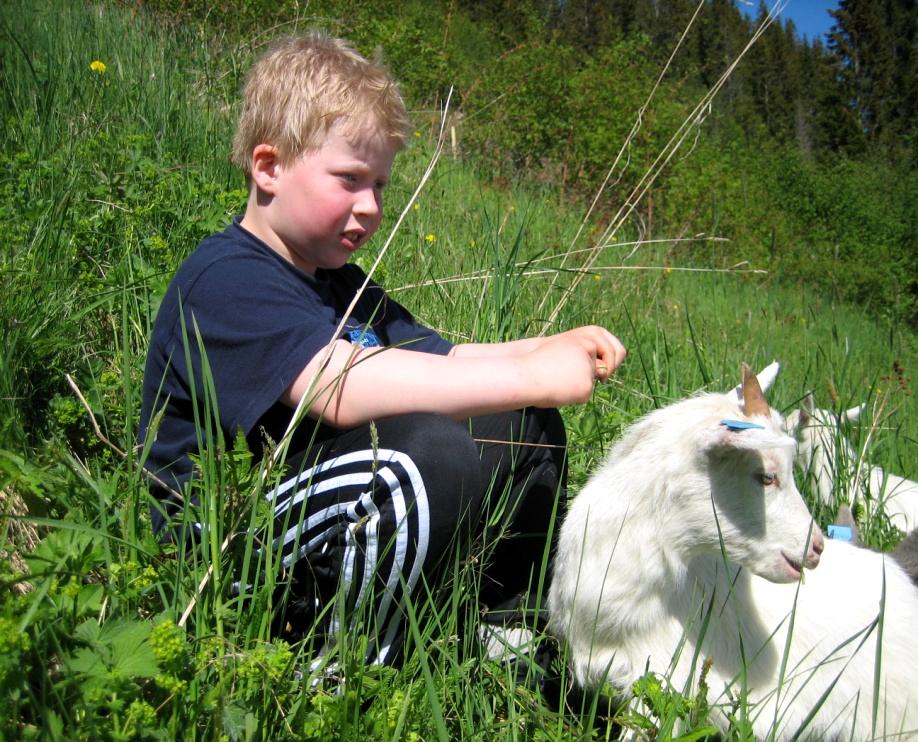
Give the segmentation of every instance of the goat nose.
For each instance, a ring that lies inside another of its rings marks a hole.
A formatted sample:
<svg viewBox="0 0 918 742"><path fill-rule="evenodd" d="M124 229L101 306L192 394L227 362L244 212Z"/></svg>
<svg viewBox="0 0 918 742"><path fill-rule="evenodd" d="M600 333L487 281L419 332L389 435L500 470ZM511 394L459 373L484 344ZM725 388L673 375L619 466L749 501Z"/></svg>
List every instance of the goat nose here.
<svg viewBox="0 0 918 742"><path fill-rule="evenodd" d="M825 547L825 543L823 533L815 524L813 528L809 552L806 561L806 567L813 568L817 566Z"/></svg>
<svg viewBox="0 0 918 742"><path fill-rule="evenodd" d="M811 546L812 550L819 556L823 553L825 546L824 536L820 528L814 526L814 531Z"/></svg>

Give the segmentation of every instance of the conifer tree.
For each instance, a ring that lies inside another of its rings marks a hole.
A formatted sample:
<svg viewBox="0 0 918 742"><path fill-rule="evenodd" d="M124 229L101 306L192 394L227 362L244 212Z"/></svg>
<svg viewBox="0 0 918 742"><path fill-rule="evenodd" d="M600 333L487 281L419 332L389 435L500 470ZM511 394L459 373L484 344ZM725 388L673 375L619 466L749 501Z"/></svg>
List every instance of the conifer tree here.
<svg viewBox="0 0 918 742"><path fill-rule="evenodd" d="M797 57L795 28L791 20L782 28L779 20L770 16L769 9L760 1L756 26L766 28L749 53L747 70L750 80L750 91L754 104L757 117L762 121L769 136L779 142L791 141L795 130L796 106L799 99L801 82Z"/></svg>
<svg viewBox="0 0 918 742"><path fill-rule="evenodd" d="M892 152L900 148L902 142L914 137L916 62L916 7L913 0L841 0L837 10L831 12L836 21L829 35L829 47L835 59L837 73L842 81L852 110L865 137L873 145Z"/></svg>
<svg viewBox="0 0 918 742"><path fill-rule="evenodd" d="M803 61L803 99L807 114L807 139L816 154L837 152L852 156L860 155L865 150L866 140L846 93L845 87L837 74L834 56L817 40L804 48Z"/></svg>
<svg viewBox="0 0 918 742"><path fill-rule="evenodd" d="M645 31L652 41L660 65L665 64L693 17L698 0L667 0L667 2L654 3L650 25ZM697 16L682 44L680 51L673 59L671 65L671 76L693 84L699 82L700 38L700 21Z"/></svg>
<svg viewBox="0 0 918 742"><path fill-rule="evenodd" d="M622 28L615 18L611 2L607 0L567 0L554 4L552 26L559 33L561 41L589 55L595 54L598 49L608 44L616 34L621 32Z"/></svg>

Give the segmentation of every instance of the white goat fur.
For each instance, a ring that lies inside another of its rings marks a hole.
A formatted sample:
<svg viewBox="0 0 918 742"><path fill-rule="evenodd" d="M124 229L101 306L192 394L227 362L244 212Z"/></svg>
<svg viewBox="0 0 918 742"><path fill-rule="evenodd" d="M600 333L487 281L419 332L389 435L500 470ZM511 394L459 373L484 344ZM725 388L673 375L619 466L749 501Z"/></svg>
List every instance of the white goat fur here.
<svg viewBox="0 0 918 742"><path fill-rule="evenodd" d="M864 740L888 734L918 734L918 591L892 559L839 542L824 542L792 479L793 441L783 431L780 415L745 417L743 403L732 393L696 396L651 413L631 426L575 499L561 528L548 604L551 630L567 644L575 681L588 688L607 682L625 693L648 669L668 678L675 689L693 695L703 659L712 661L707 676L713 721L726 731L732 702L745 689L755 738L791 739L833 681L834 688L807 727L806 735ZM882 604L884 608L876 730L871 730L878 629L875 623ZM765 428L735 431L719 423L725 418L756 422ZM801 580L792 563L810 566Z"/></svg>
<svg viewBox="0 0 918 742"><path fill-rule="evenodd" d="M802 408L789 413L785 428L798 439L797 461L809 479L813 482L821 500L828 505L835 503L834 493L838 490L843 503L853 507L856 501L867 507L870 513L883 512L894 526L905 532L918 528L918 483L885 471L880 467L870 465L857 454L841 432L841 423L855 421L863 409L863 405L846 411L839 416L829 410L816 408L812 396L807 394ZM840 474L843 480L836 479Z"/></svg>

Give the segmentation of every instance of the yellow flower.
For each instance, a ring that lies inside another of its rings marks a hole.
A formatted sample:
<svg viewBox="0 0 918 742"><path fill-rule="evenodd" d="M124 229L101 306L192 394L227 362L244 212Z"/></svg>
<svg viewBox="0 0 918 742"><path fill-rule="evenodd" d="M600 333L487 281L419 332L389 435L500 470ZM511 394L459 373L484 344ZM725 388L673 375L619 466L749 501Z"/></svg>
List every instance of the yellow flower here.
<svg viewBox="0 0 918 742"><path fill-rule="evenodd" d="M89 65L89 69L94 72L100 75L106 73L107 67L105 63L99 60L93 60Z"/></svg>
<svg viewBox="0 0 918 742"><path fill-rule="evenodd" d="M414 133L414 137L416 138L420 138L421 136L421 132L417 130L415 130Z"/></svg>
<svg viewBox="0 0 918 742"><path fill-rule="evenodd" d="M425 239L428 243L432 243L436 241L436 235L432 233L428 233L425 237Z"/></svg>
<svg viewBox="0 0 918 742"><path fill-rule="evenodd" d="M475 247L477 246L477 243L475 239L470 239L469 242L469 246L474 248Z"/></svg>
<svg viewBox="0 0 918 742"><path fill-rule="evenodd" d="M419 205L416 201L413 205L413 209L416 210L420 209L419 208Z"/></svg>

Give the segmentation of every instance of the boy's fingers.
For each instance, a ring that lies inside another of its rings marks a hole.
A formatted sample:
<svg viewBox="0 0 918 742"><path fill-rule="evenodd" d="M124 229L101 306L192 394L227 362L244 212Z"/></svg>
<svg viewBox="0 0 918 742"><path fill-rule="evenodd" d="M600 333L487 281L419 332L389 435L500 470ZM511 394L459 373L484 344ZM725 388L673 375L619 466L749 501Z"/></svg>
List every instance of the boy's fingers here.
<svg viewBox="0 0 918 742"><path fill-rule="evenodd" d="M608 364L615 368L623 361L626 354L625 348L617 337L611 336L607 345L602 349L600 354Z"/></svg>
<svg viewBox="0 0 918 742"><path fill-rule="evenodd" d="M595 362L595 373L597 378L605 382L624 360L626 353L624 347L618 339L610 334L610 342L608 346L600 349Z"/></svg>
<svg viewBox="0 0 918 742"><path fill-rule="evenodd" d="M604 382L609 378L619 363L613 358L611 359L601 356L596 359L594 366L594 371L596 379Z"/></svg>
<svg viewBox="0 0 918 742"><path fill-rule="evenodd" d="M573 340L580 348L588 353L592 360L594 380L606 381L624 360L627 352L620 340L606 329L598 326L586 326L561 334L568 340Z"/></svg>

